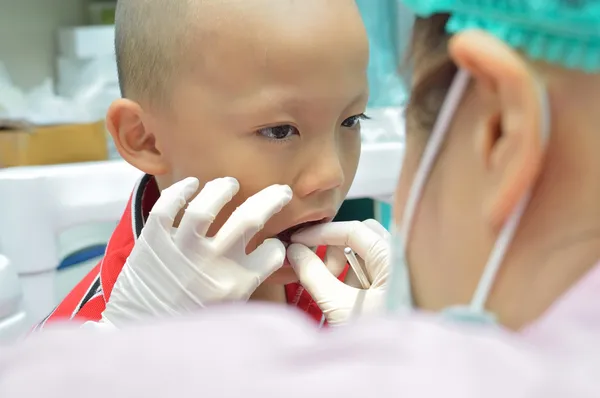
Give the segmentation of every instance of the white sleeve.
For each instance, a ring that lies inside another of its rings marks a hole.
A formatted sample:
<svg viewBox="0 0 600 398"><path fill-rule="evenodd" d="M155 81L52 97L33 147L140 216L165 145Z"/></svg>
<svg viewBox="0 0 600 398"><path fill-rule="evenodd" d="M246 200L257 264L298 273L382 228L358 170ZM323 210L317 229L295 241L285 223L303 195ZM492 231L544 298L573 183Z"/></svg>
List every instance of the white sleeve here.
<svg viewBox="0 0 600 398"><path fill-rule="evenodd" d="M596 333L586 352L544 352L507 333L491 330L459 329L427 319L393 320L373 320L321 332L301 314L290 309L267 306L244 305L208 308L195 318L162 320L157 324L120 329L114 333L98 333L86 330L48 331L12 348L0 360L0 397L5 398L41 397L48 398L91 398L166 397L189 398L201 396L214 397L304 398L337 396L347 398L387 397L452 398L599 398L600 394L599 378L585 377L600 368L600 356L598 352L600 334Z"/></svg>

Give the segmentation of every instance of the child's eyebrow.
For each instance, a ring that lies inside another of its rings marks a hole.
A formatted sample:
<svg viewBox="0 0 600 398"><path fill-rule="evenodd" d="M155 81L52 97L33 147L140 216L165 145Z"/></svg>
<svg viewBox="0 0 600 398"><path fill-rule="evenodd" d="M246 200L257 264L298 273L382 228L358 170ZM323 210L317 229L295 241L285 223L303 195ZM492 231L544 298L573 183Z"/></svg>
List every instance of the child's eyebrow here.
<svg viewBox="0 0 600 398"><path fill-rule="evenodd" d="M292 119L296 116L312 116L313 112L319 112L325 109L338 109L340 113L359 105L366 105L369 97L368 87L346 101L334 101L324 100L320 101L314 98L282 97L278 100L274 98L269 101L249 101L237 107L230 108L231 114L235 114L239 117L245 117L251 120L264 119L275 119L287 120ZM325 104L325 102L337 102L337 105L333 105Z"/></svg>
<svg viewBox="0 0 600 398"><path fill-rule="evenodd" d="M350 106L352 106L358 104L366 103L368 101L369 97L369 92L368 85L366 88L351 101Z"/></svg>
<svg viewBox="0 0 600 398"><path fill-rule="evenodd" d="M365 81L364 85L349 88L346 93L341 93L338 95L332 95L318 96L320 95L295 96L283 97L280 102L281 107L298 111L315 108L335 106L337 108L347 109L353 106L367 102L369 97L368 83Z"/></svg>

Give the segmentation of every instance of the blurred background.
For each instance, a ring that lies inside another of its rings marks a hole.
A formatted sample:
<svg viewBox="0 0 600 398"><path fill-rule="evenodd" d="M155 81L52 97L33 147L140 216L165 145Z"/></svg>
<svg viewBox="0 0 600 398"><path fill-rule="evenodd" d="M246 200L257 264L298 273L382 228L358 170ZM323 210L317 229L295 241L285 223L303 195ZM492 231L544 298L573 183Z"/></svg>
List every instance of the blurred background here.
<svg viewBox="0 0 600 398"><path fill-rule="evenodd" d="M139 173L122 162L105 130L103 119L109 104L119 96L114 47L114 13L117 1L95 0L0 0L0 254L7 258L0 261L0 338L10 335L9 329L25 315L27 325L40 320L97 262L122 211ZM388 227L390 220L390 202L399 169L399 160L403 145L403 105L406 100L406 89L397 72L412 25L412 16L395 0L357 0L368 31L371 47L369 72L371 95L368 114L372 119L363 125L363 151L356 180L349 196L338 216L340 220L376 218Z"/></svg>

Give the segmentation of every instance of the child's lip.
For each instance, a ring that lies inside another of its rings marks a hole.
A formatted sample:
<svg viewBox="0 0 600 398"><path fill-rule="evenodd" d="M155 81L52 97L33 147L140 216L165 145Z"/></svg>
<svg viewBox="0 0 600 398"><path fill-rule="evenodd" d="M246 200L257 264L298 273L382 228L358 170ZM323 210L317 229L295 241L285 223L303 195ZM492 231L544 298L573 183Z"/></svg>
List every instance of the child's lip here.
<svg viewBox="0 0 600 398"><path fill-rule="evenodd" d="M301 223L294 226L288 228L279 233L276 237L283 242L286 248L291 244L291 236L299 232L304 229L317 225L331 222L333 219L333 217L327 217L319 220L313 220ZM301 224L307 224L304 226Z"/></svg>

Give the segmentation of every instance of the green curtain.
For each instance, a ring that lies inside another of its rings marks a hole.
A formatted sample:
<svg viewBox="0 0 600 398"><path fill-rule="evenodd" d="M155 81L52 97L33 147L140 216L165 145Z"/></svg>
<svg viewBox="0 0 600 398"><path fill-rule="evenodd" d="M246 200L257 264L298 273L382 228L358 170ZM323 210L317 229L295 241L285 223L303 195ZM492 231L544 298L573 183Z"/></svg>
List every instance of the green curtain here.
<svg viewBox="0 0 600 398"><path fill-rule="evenodd" d="M398 68L401 62L412 25L412 17L397 0L356 0L366 26L371 50L368 74L371 92L369 106L374 107L398 106L404 103L407 97L404 83L398 72Z"/></svg>
<svg viewBox="0 0 600 398"><path fill-rule="evenodd" d="M368 74L370 85L370 97L369 106L373 108L395 106L400 106L405 103L407 96L406 82L410 79L410 72L404 62L404 54L407 49L414 19L414 15L401 4L399 0L356 0L366 26L371 50ZM346 201L341 208L337 218L339 221L350 220L364 220L370 218L375 218L387 228L391 225L391 205L366 199Z"/></svg>

